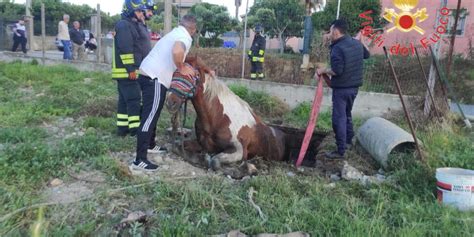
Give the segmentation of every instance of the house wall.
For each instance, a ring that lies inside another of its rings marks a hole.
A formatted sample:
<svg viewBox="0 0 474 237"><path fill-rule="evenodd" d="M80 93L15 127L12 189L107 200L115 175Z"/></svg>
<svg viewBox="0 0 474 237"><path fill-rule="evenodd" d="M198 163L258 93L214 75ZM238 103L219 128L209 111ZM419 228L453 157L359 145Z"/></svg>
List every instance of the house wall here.
<svg viewBox="0 0 474 237"><path fill-rule="evenodd" d="M425 30L424 36L413 30L410 32L402 32L397 29L391 32L385 31L395 25L392 23L387 24L383 35L384 41L384 45L388 48L400 44L402 48L405 45L409 46L411 42L415 42L415 47L422 47L420 40L425 37L429 40L432 34L436 32L435 25L436 27L437 14L439 14L441 3L444 0L419 0L418 7L411 11L415 13L417 8L426 8L429 18L423 22L416 24ZM469 49L469 41L473 40L474 32L474 16L471 15L467 15L464 35L456 37L456 41L454 49L456 54L462 54L466 55ZM388 8L392 8L396 10L396 12L401 12L401 10L395 7L392 0L381 0L382 4L382 9ZM448 51L450 39L446 33L443 38L443 41L441 49L442 55ZM462 1L462 8L466 8L470 13L474 7L474 1ZM447 7L450 9L456 9L457 5L457 0L447 0ZM371 52L378 54L382 54L384 50L380 47L372 47Z"/></svg>

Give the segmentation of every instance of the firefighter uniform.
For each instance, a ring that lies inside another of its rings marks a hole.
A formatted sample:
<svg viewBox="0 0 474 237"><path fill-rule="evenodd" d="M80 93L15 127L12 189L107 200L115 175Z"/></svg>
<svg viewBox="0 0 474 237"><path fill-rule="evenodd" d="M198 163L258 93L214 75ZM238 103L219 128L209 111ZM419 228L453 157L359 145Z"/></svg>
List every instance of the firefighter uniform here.
<svg viewBox="0 0 474 237"><path fill-rule="evenodd" d="M134 136L140 124L141 100L141 92L140 87L137 81L129 79L129 73L136 72L138 76L137 71L142 61L151 50L151 46L150 37L146 25L133 17L123 16L121 20L116 24L115 29L116 34L114 38L112 73L112 78L117 80L118 90L118 99L117 118L118 134L123 136L129 133Z"/></svg>
<svg viewBox="0 0 474 237"><path fill-rule="evenodd" d="M265 38L261 35L259 30L257 26L256 33L256 34L252 43L252 45L248 53L249 60L251 61L251 79L253 80L258 79L262 80L265 76L264 75L264 71L263 67L265 51L266 42Z"/></svg>

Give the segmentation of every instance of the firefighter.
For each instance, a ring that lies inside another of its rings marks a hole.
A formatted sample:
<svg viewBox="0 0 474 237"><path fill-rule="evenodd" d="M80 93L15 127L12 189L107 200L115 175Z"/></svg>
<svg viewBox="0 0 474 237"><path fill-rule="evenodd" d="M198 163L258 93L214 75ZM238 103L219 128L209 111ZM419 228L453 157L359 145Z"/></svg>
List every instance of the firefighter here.
<svg viewBox="0 0 474 237"><path fill-rule="evenodd" d="M125 136L129 134L134 137L140 124L141 98L141 92L139 84L137 83L138 73L137 71L142 61L151 49L151 45L148 31L143 23L146 17L145 14L147 7L141 0L125 0L122 15L122 19L117 22L115 28L116 33L114 39L112 73L112 78L117 81L118 89L117 128L118 126L118 136Z"/></svg>
<svg viewBox="0 0 474 237"><path fill-rule="evenodd" d="M264 71L263 67L265 50L266 42L265 37L262 36L261 33L263 29L260 25L257 25L255 29L255 33L256 33L250 49L248 52L248 56L250 61L251 61L251 79L254 80L256 79L263 80L265 76L264 75Z"/></svg>

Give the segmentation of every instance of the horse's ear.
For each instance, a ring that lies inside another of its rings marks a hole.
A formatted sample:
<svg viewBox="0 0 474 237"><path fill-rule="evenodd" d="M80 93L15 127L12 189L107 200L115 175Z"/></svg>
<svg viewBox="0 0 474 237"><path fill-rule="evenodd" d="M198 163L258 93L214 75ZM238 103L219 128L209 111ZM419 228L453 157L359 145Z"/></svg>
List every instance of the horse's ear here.
<svg viewBox="0 0 474 237"><path fill-rule="evenodd" d="M198 69L199 77L201 80L201 81L205 80L205 77L206 73L204 69L202 68L200 68Z"/></svg>

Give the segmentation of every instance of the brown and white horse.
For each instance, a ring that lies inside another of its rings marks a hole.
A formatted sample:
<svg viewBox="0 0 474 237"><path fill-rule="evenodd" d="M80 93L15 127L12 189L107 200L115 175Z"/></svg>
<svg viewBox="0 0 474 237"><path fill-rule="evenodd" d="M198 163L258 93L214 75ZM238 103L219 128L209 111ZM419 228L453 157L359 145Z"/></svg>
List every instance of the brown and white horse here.
<svg viewBox="0 0 474 237"><path fill-rule="evenodd" d="M188 57L185 61L198 71L196 79L184 78L189 86L188 91L192 91L190 98L197 114L195 125L195 129L197 141L201 148L206 152L213 155L210 162L211 167L216 170L222 166L241 161L245 161L256 156L262 157L269 160L275 160L280 161L285 158L285 135L282 131L264 124L259 116L256 115L248 104L232 92L225 84L209 74L210 70L202 62L198 57ZM183 93L179 93L178 87L182 87L183 83L177 81L177 83L172 83L166 104L168 109L175 112L178 111L185 99ZM173 80L183 80L183 76L179 77L179 73L175 73Z"/></svg>

